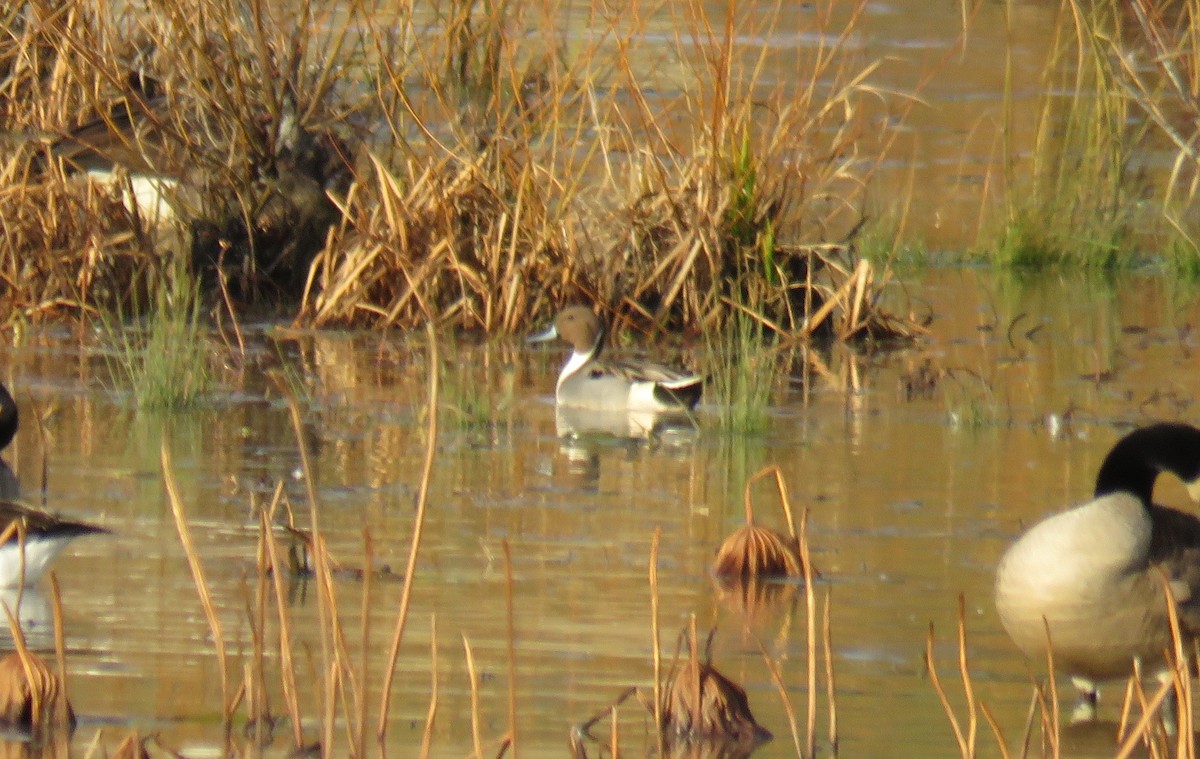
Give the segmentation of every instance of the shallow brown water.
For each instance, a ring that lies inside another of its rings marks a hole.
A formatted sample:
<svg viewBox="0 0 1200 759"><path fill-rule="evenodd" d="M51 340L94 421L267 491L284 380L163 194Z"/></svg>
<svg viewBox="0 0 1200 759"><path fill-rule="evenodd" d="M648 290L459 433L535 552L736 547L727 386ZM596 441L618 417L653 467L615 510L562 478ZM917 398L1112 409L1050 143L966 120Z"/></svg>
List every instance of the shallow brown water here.
<svg viewBox="0 0 1200 759"><path fill-rule="evenodd" d="M471 752L465 637L481 674L481 723L490 747L505 730L507 691L503 543L509 542L514 564L520 755L562 757L568 728L603 708L627 685L650 683L650 603L646 569L653 532L661 529L660 582L664 646L694 613L702 629L716 625L715 664L747 687L756 716L778 736L759 756L794 756L782 704L743 619L715 596L706 571L717 543L739 524L746 475L769 463L783 468L795 502L811 508L811 545L831 602L840 745L844 756L955 756L954 742L921 661L929 623L938 627L937 662L947 681L955 661L952 640L957 595L965 596L976 687L1013 741L1022 729L1030 691L1025 665L1001 633L990 599L995 559L1024 523L1088 495L1098 462L1125 424L1161 418L1195 419L1198 308L1192 295L1159 278L1054 279L1025 284L964 270L940 270L907 279L914 311L934 314L931 339L917 348L864 357L842 349L796 357L776 383L768 432L748 439L714 432L712 408L701 408L701 433L647 444L602 440L573 445L559 439L551 394L562 351L444 343L441 350L452 357L444 406L483 405L489 424L463 428L445 411L411 622L405 637L390 724L391 755L415 755L430 699L430 640L438 643L438 704L433 755L461 757ZM211 640L162 490L160 436L170 437L180 487L232 652L250 648L244 585L254 574L254 511L282 480L305 521L300 460L286 405L258 367L285 362L303 382L306 441L312 451L323 528L337 557L359 564L363 529L374 538L376 565L400 573L406 558L424 442L425 354L420 342L401 335L257 335L250 367L221 374L210 408L169 420L134 412L126 388L111 386L102 348L65 330L50 330L0 350L3 378L19 397L26 425L6 458L20 474L27 499L38 502L44 457L48 508L101 522L114 536L80 541L57 563L66 610L72 697L81 719L80 747L102 726L153 728L191 757L218 751L221 692ZM879 198L913 196L910 230L937 250L973 242L981 202L995 198L1003 108L1001 61L1011 48L1016 72L1013 152L1027 151L1054 3L1017 2L1012 47L1004 39L1003 3L982 3L963 53L954 50L959 21L954 3L873 2L851 43L865 62L885 58L878 85L908 92L934 70L912 111L879 112L863 130L898 120L903 130L877 185ZM782 660L789 697L799 710L804 702L804 612L799 604L753 627L768 652ZM794 49L818 40L792 31L809 25L810 10L788 11L772 38L738 40L750 52L769 49L765 82L796 76ZM401 583L382 571L372 585L370 660L373 703ZM315 587L297 591L293 607L297 642L317 650ZM342 576L336 586L356 658L362 581ZM626 751L643 751L644 720L630 704L622 724ZM672 49L676 26L665 17L647 30L662 36L660 51ZM316 677L301 674L304 712L315 715ZM1164 481L1159 498L1183 505L1183 488ZM673 77L669 59L650 57L665 81ZM774 500L765 485L756 492L769 519ZM939 378L922 394L920 376ZM44 444L32 420L44 416Z"/></svg>
<svg viewBox="0 0 1200 759"><path fill-rule="evenodd" d="M507 695L503 542L511 546L515 579L517 686L521 756L562 756L567 729L605 706L624 686L650 682L650 608L646 569L653 532L661 529L660 582L664 646L694 613L702 629L716 625L715 664L746 686L758 719L779 737L760 756L793 756L784 709L743 617L717 599L705 573L716 544L740 522L742 485L748 473L770 463L783 468L795 502L811 508L811 541L824 592L830 591L840 742L846 756L952 756L955 744L921 663L927 626L938 626L937 663L951 680L956 595L965 595L976 687L1011 736L1019 735L1030 691L1025 666L999 630L989 594L995 559L1023 522L1088 495L1098 462L1123 425L1158 418L1195 418L1198 306L1161 279L1049 280L1024 286L966 270L939 270L912 287L914 302L936 314L931 341L917 348L865 357L840 349L796 359L776 386L767 433L749 439L714 432L711 408L701 408L699 435L670 436L656 444L597 441L569 445L557 437L550 394L562 351L443 343L452 360L444 401L462 403L464 380L474 381L493 422L465 429L444 412L423 552L390 722L393 753L407 756L419 740L430 695L431 618L436 615L439 693L435 756L468 755L470 705L462 638L469 640L480 674L483 735L493 741L504 732ZM250 511L283 480L304 524L307 518L296 445L285 405L253 369L221 376L211 409L165 421L133 412L122 388L111 388L99 349L64 332L34 334L0 355L6 379L20 399L25 426L8 456L30 500L39 500L41 448L34 418L45 416L48 507L99 521L115 535L78 541L58 563L66 610L72 697L81 716L81 744L107 723L161 730L165 740L196 756L218 747L220 690L213 650L164 495L159 464L159 435L170 436L177 476L232 653L250 649L243 578L253 577L256 530ZM349 566L361 563L361 530L371 530L378 565L403 570L423 449L425 353L403 336L307 334L255 340L254 356L294 367L309 394L303 414L325 530L334 553ZM804 611L801 603L753 626L768 651L781 659L790 698L804 714ZM370 667L378 682L401 584L383 573L372 584ZM351 650L357 651L361 581L343 576L336 585ZM315 587L293 602L297 642L317 649ZM944 376L927 395L906 398L905 386L923 365ZM625 707L625 749L641 751L644 723L635 705ZM302 674L302 703L314 714L315 679ZM1179 484L1163 482L1160 500L1185 503ZM773 518L773 492L757 489L761 513Z"/></svg>

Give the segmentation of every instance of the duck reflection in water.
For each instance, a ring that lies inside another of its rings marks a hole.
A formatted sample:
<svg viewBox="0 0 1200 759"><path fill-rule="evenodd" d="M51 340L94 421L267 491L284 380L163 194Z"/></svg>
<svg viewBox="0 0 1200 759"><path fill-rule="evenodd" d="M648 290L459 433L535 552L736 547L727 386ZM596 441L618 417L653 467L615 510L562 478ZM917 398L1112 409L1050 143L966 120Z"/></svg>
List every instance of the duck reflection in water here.
<svg viewBox="0 0 1200 759"><path fill-rule="evenodd" d="M603 454L618 449L631 457L645 447L686 446L694 442L696 434L694 418L683 412L603 410L561 406L556 407L556 430L560 443L560 453L566 458L568 472L581 481L581 485L589 489L597 488Z"/></svg>

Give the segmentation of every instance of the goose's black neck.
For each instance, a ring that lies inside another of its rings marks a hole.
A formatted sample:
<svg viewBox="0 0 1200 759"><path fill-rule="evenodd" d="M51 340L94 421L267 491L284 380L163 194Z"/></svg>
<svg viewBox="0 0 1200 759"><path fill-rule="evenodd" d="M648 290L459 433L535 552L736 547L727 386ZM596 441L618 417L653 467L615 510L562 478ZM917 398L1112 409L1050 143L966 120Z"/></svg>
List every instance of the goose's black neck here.
<svg viewBox="0 0 1200 759"><path fill-rule="evenodd" d="M1115 492L1131 493L1148 505L1151 501L1156 478L1160 472L1166 471L1174 474L1188 484L1200 479L1200 429L1181 423L1160 423L1134 430L1118 441L1107 455L1098 473L1095 490L1096 498Z"/></svg>
<svg viewBox="0 0 1200 759"><path fill-rule="evenodd" d="M0 450L8 446L18 430L18 413L15 401L5 386L0 383Z"/></svg>

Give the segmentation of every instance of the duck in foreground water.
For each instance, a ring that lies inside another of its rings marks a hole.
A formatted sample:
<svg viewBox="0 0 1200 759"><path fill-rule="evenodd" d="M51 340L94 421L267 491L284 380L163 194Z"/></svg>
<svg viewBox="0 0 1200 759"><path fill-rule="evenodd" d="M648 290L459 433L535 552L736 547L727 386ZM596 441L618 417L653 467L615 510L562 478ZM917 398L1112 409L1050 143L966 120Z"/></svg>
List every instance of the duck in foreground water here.
<svg viewBox="0 0 1200 759"><path fill-rule="evenodd" d="M0 501L0 533L7 533L13 528L10 536L0 547L0 587L11 588L34 584L40 579L56 556L74 539L80 536L109 533L105 528L89 523L69 520L14 501ZM22 567L19 531L24 531L24 563Z"/></svg>
<svg viewBox="0 0 1200 759"><path fill-rule="evenodd" d="M684 373L659 365L642 361L619 362L601 358L604 330L598 317L588 307L570 306L560 312L552 325L547 329L530 337L528 342L541 342L560 338L573 345L573 353L561 370L556 387L557 405L613 411L677 411L694 407L700 398L702 387L702 376Z"/></svg>
<svg viewBox="0 0 1200 759"><path fill-rule="evenodd" d="M1098 681L1131 675L1135 660L1149 673L1164 675L1164 652L1173 645L1163 583L1165 577L1174 598L1185 650L1190 650L1200 633L1200 519L1191 514L1155 504L1151 498L1158 473L1169 472L1183 480L1193 501L1200 500L1200 429L1181 423L1162 423L1133 430L1114 445L1100 467L1092 500L1047 518L1032 527L1007 550L998 566L995 590L997 609L1003 626L1019 649L1029 658L1045 660L1048 627L1055 667L1069 674L1082 695L1074 718L1091 720L1095 715Z"/></svg>
<svg viewBox="0 0 1200 759"><path fill-rule="evenodd" d="M6 533L11 525L13 533L0 547L0 588L16 588L23 584L31 585L39 579L52 561L71 540L82 535L107 533L107 529L86 523L67 520L16 502L19 491L15 475L5 462L0 459L0 534ZM9 390L0 382L0 451L13 441L19 426L17 406ZM17 526L24 531L25 546L24 567L22 565Z"/></svg>

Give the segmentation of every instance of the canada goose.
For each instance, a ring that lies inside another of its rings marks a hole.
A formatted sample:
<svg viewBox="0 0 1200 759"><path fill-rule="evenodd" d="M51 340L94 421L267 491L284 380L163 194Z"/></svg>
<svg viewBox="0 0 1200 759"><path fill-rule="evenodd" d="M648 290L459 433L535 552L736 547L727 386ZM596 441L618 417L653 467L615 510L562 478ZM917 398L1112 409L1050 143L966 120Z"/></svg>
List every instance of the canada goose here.
<svg viewBox="0 0 1200 759"><path fill-rule="evenodd" d="M8 447L14 438L18 430L19 422L18 408L13 397L4 385L0 382L0 452ZM0 499L14 500L20 497L20 488L19 481L15 473L5 460L0 459Z"/></svg>
<svg viewBox="0 0 1200 759"><path fill-rule="evenodd" d="M591 310L583 306L570 306L560 312L550 327L528 338L529 342L538 342L561 338L573 346L573 353L561 370L556 386L556 402L561 406L621 411L668 411L692 408L698 402L702 389L702 376L684 373L656 364L644 361L619 362L601 358L604 330L600 320Z"/></svg>
<svg viewBox="0 0 1200 759"><path fill-rule="evenodd" d="M998 565L995 588L996 604L1001 622L1018 648L1029 658L1044 658L1048 631L1055 666L1071 675L1083 698L1077 717L1094 717L1097 681L1129 675L1136 660L1148 671L1161 673L1171 636L1162 578L1166 577L1175 600L1185 647L1189 649L1200 632L1200 520L1194 515L1152 503L1156 475L1167 470L1183 480L1193 500L1200 500L1200 429L1181 423L1160 423L1133 430L1114 445L1100 467L1092 500L1051 516L1034 525L1005 552Z"/></svg>
<svg viewBox="0 0 1200 759"><path fill-rule="evenodd" d="M8 389L0 382L0 450L6 448L14 438L19 426L19 419L17 406L14 399Z"/></svg>

